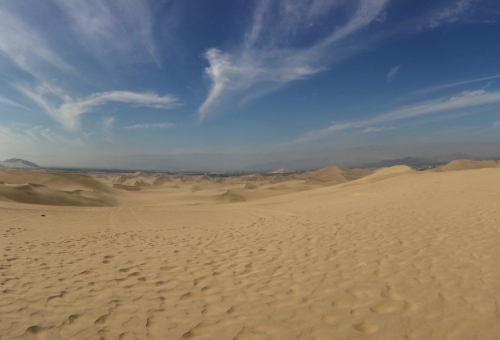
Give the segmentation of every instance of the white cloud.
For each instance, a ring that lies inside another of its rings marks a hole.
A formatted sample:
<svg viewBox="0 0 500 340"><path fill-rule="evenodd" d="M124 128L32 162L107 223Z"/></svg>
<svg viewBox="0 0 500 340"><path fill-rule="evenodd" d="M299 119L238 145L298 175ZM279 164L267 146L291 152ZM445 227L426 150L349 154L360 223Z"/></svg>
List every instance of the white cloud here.
<svg viewBox="0 0 500 340"><path fill-rule="evenodd" d="M156 123L154 124L139 124L127 126L124 127L124 129L129 130L148 129L167 129L171 128L176 125L173 123Z"/></svg>
<svg viewBox="0 0 500 340"><path fill-rule="evenodd" d="M470 14L472 7L474 3L478 2L478 0L459 0L454 2L453 1L453 5L447 7L441 8L430 15L428 19L428 26L431 28L435 28L445 23L452 23L456 22L465 14Z"/></svg>
<svg viewBox="0 0 500 340"><path fill-rule="evenodd" d="M4 97L1 97L0 95L0 104L4 104L10 106L21 108L31 111L30 109L9 99Z"/></svg>
<svg viewBox="0 0 500 340"><path fill-rule="evenodd" d="M14 131L8 127L4 126L0 126L0 139L3 143L0 143L0 152L4 155L12 155L11 151L12 152L16 152L19 150L26 150L27 147L32 147L32 140L28 135Z"/></svg>
<svg viewBox="0 0 500 340"><path fill-rule="evenodd" d="M322 138L334 132L350 129L358 129L365 128L364 132L372 132L370 127L374 125L379 124L398 121L431 114L491 104L500 103L500 91L494 91L488 92L484 90L478 90L474 91L464 91L457 95L450 97L444 97L434 101L422 103L394 110L378 116L364 120L360 120L341 123L334 123L328 127L320 130L310 131L293 141L286 144L295 144L302 143Z"/></svg>
<svg viewBox="0 0 500 340"><path fill-rule="evenodd" d="M102 126L105 131L109 131L112 127L116 121L116 118L114 117L105 117L104 119L103 117L103 122Z"/></svg>
<svg viewBox="0 0 500 340"><path fill-rule="evenodd" d="M243 94L251 89L253 90L253 94L247 94L247 98L240 98L244 100L254 96L258 96L263 92L267 92L273 89L277 86L296 80L303 79L324 69L322 68L304 64L302 55L290 55L280 63L281 56L277 56L275 51L260 51L262 52L235 56L230 54L225 54L217 49L210 49L204 54L211 66L206 69L206 73L212 81L212 86L206 99L199 109L201 121L208 115L212 113L214 108L222 101L231 96Z"/></svg>
<svg viewBox="0 0 500 340"><path fill-rule="evenodd" d="M46 140L54 145L76 147L82 147L87 145L79 138L69 138L61 135L57 133L53 130L49 128L43 128L38 131L40 136Z"/></svg>
<svg viewBox="0 0 500 340"><path fill-rule="evenodd" d="M387 80L388 82L392 82L396 76L399 72L401 68L401 65L399 65L390 69L390 70L387 75Z"/></svg>
<svg viewBox="0 0 500 340"><path fill-rule="evenodd" d="M453 110L458 110L470 107L496 103L500 102L500 91L493 91L489 92L484 90L477 90L475 91L466 91L454 96L441 98L435 101L419 104L405 108L399 109L374 118L372 121L377 122L381 122L392 121L410 118L417 116L434 113Z"/></svg>
<svg viewBox="0 0 500 340"><path fill-rule="evenodd" d="M74 153L74 148L79 147L85 147L86 145L80 138L68 137L60 134L49 128L38 126L33 127L17 126L4 126L0 125L0 152L5 158L10 157L18 157L28 152L31 154L35 154L46 151L49 147L52 153L59 149L70 149L70 147Z"/></svg>
<svg viewBox="0 0 500 340"><path fill-rule="evenodd" d="M123 103L141 106L146 106L161 109L170 109L179 105L178 100L175 96L170 95L160 96L154 93L139 93L124 91L115 91L96 93L87 97L74 99L63 92L60 88L54 87L48 84L43 84L34 89L19 85L14 87L33 101L47 114L53 119L60 123L68 129L73 131L78 129L81 115L91 111L97 107L113 102L118 103Z"/></svg>
<svg viewBox="0 0 500 340"><path fill-rule="evenodd" d="M147 2L143 1L84 0L55 0L56 4L64 11L69 18L72 30L85 47L91 50L92 54L100 56L103 61L109 62L108 57L111 52L120 57L127 56L143 57L147 55L160 65L159 56L153 34L153 27L154 23L153 16Z"/></svg>
<svg viewBox="0 0 500 340"><path fill-rule="evenodd" d="M426 88L415 93L418 94L424 94L428 93L442 90L468 84L480 82L497 79L500 78L500 74L486 77L484 77L470 80L457 82L446 84L439 85Z"/></svg>
<svg viewBox="0 0 500 340"><path fill-rule="evenodd" d="M0 5L0 58L4 58L21 70L40 80L45 78L43 70L48 66L65 71L72 71L71 67L56 53L50 47L44 37L39 34L37 30L31 27L21 20L18 16L4 8Z"/></svg>
<svg viewBox="0 0 500 340"><path fill-rule="evenodd" d="M282 2L260 0L254 13L253 23L247 32L241 46L230 52L224 52L215 48L209 49L204 55L210 65L205 71L212 84L206 99L199 109L199 116L201 120L214 113L223 102L231 102L240 103L252 98L266 94L290 82L307 78L325 69L325 64L331 62L333 56L343 54L339 51L331 52L335 44L372 23L380 14L389 0L358 0L356 11L352 14L345 25L336 28L321 40L314 42L307 47L294 48L292 43L285 43L292 40L297 31L336 8L346 4L342 1L325 1L299 2L290 0Z"/></svg>

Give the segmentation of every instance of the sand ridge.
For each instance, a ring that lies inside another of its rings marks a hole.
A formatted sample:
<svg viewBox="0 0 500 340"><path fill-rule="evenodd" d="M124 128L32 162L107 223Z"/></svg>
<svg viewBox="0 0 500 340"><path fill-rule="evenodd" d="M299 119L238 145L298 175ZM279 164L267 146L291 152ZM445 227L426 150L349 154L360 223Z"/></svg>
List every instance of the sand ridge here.
<svg viewBox="0 0 500 340"><path fill-rule="evenodd" d="M0 201L6 201L33 204L65 206L112 206L118 204L117 197L120 194L105 184L88 175L78 174L53 173L37 171L15 170L0 170Z"/></svg>
<svg viewBox="0 0 500 340"><path fill-rule="evenodd" d="M77 174L54 173L41 171L9 170L0 171L0 200L21 203L70 206L113 206L143 204L157 204L153 202L163 202L201 204L218 204L242 202L289 194L352 181L371 174L372 171L333 166L316 171L297 174L283 171L266 175L255 174L243 176L221 177L202 175L175 174L175 175L147 173L140 172L125 174L105 174L101 173Z"/></svg>
<svg viewBox="0 0 500 340"><path fill-rule="evenodd" d="M227 204L213 200L213 191L228 191L227 185L241 187L249 183L275 186L259 176L227 180L226 187L199 177L194 183L215 187L194 192L178 178L172 178L155 188L123 193L118 207L62 207L0 202L0 233L3 255L0 261L0 338L13 339L391 339L496 339L500 333L500 273L497 268L500 251L500 169L490 168L462 171L417 171L402 167L381 170L360 179L336 185L319 186L309 190L297 190L282 195ZM157 177L138 176L152 184ZM306 184L296 179L290 186Z"/></svg>
<svg viewBox="0 0 500 340"><path fill-rule="evenodd" d="M449 163L434 170L435 171L460 171L477 169L492 168L500 168L500 161L489 160L479 161L474 161L462 159L460 160L455 160Z"/></svg>

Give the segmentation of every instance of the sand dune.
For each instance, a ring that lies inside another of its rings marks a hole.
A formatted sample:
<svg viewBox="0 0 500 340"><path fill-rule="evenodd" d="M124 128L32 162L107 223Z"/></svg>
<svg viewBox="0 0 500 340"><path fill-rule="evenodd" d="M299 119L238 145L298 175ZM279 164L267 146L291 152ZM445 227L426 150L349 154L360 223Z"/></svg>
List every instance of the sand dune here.
<svg viewBox="0 0 500 340"><path fill-rule="evenodd" d="M243 202L247 200L243 197L244 196L239 195L235 192L231 190L229 190L222 194L221 197L223 201L232 203L239 202Z"/></svg>
<svg viewBox="0 0 500 340"><path fill-rule="evenodd" d="M171 176L159 176L153 181L153 185L161 185L165 183L170 182L172 181L170 177Z"/></svg>
<svg viewBox="0 0 500 340"><path fill-rule="evenodd" d="M12 184L17 184L34 183L39 184L58 190L90 190L108 193L112 193L113 190L99 181L88 175L82 174L53 173L33 171L12 170L0 170L0 180Z"/></svg>
<svg viewBox="0 0 500 340"><path fill-rule="evenodd" d="M359 179L347 185L359 185L367 182L372 183L386 180L395 177L403 175L418 175L415 170L405 165L397 165L399 166L394 166L387 168L382 168L377 170L373 173L367 176L362 177Z"/></svg>
<svg viewBox="0 0 500 340"><path fill-rule="evenodd" d="M370 171L358 169L351 169L333 166L313 172L301 174L289 174L280 172L264 176L256 174L252 175L219 178L206 175L161 175L141 177L140 174L122 175L113 179L108 179L103 181L115 189L128 192L144 192L154 190L156 199L161 192L165 194L164 199L171 201L180 200L184 202L188 201L201 204L232 203L255 200L282 195L286 195L291 193L344 183L363 177L371 173ZM175 193L171 191L172 188L179 189ZM95 177L99 180L103 180L102 176ZM142 195L141 200L146 197Z"/></svg>
<svg viewBox="0 0 500 340"><path fill-rule="evenodd" d="M81 190L67 191L54 190L41 185L29 183L27 184L14 186L0 185L0 200L22 203L47 205L66 206L112 206L116 202L111 197L93 192L85 192Z"/></svg>
<svg viewBox="0 0 500 340"><path fill-rule="evenodd" d="M435 171L460 171L476 169L493 168L500 168L500 161L488 160L482 161L460 160L455 160L445 165L435 169Z"/></svg>
<svg viewBox="0 0 500 340"><path fill-rule="evenodd" d="M272 184L264 177L227 178L221 183L184 177L132 191L112 189L121 175L95 175L118 201L115 207L42 206L0 200L0 235L4 257L0 257L0 339L424 339L496 339L500 333L500 273L498 269L500 246L500 169L489 168L466 171L415 171L402 166L383 169L353 181L331 185L345 169L334 169L324 176L334 180L309 185L307 177ZM16 175L0 173L0 196L33 192L47 196L56 189L47 183L93 186L87 177L79 184L76 177L37 173L42 179L12 183ZM147 175L126 180L152 183L159 177ZM87 188L69 195L97 194ZM192 185L200 186L201 190L192 193ZM244 188L249 183L259 186L255 189ZM281 195L264 198L269 192Z"/></svg>
<svg viewBox="0 0 500 340"><path fill-rule="evenodd" d="M71 174L51 173L11 170L0 171L0 200L13 202L46 205L73 206L112 206L118 204L113 190L90 176L78 174Z"/></svg>
<svg viewBox="0 0 500 340"><path fill-rule="evenodd" d="M298 175L294 176L298 179L305 179L318 182L331 182L332 184L336 184L343 183L361 178L368 175L372 173L371 171L362 169L351 169L341 166L328 166L330 167L323 168L319 170Z"/></svg>
<svg viewBox="0 0 500 340"><path fill-rule="evenodd" d="M114 184L113 187L115 189L125 190L128 191L137 191L141 190L141 188L140 186L132 185Z"/></svg>

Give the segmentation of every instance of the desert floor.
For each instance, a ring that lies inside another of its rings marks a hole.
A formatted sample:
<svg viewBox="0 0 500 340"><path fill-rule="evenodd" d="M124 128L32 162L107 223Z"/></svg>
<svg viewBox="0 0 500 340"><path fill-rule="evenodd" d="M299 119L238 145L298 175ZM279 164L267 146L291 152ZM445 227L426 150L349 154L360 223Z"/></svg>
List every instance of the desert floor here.
<svg viewBox="0 0 500 340"><path fill-rule="evenodd" d="M324 176L228 179L218 182L211 178L118 176L96 175L80 177L30 172L0 171L0 248L0 339L437 339L500 339L500 168L466 169L478 167L464 161L438 170L419 172L401 166L368 173L353 174L337 168Z"/></svg>

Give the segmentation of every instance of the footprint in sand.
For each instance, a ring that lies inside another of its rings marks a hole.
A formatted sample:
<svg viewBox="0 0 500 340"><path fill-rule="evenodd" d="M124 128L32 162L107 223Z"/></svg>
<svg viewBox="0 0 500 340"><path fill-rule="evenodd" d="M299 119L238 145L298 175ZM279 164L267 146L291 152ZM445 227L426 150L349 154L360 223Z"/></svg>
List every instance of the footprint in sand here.
<svg viewBox="0 0 500 340"><path fill-rule="evenodd" d="M353 328L360 332L367 334L371 334L376 332L378 330L378 326L375 325L370 323L365 320L359 324L353 325Z"/></svg>
<svg viewBox="0 0 500 340"><path fill-rule="evenodd" d="M385 314L394 312L398 310L398 307L394 302L390 301L383 301L372 307L370 309L371 311L378 314Z"/></svg>

